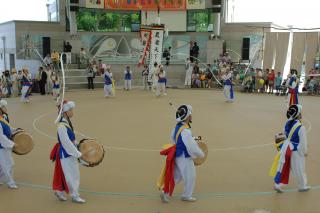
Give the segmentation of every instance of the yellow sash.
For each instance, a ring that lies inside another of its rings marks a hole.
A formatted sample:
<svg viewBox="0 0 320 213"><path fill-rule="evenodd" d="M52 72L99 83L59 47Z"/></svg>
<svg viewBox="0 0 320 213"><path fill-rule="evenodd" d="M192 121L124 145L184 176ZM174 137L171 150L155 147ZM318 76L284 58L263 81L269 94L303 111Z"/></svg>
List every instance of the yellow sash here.
<svg viewBox="0 0 320 213"><path fill-rule="evenodd" d="M278 165L280 157L280 150L279 150L273 161L272 165L269 171L269 176L274 177L275 177L276 173L277 173ZM297 128L302 125L301 124L300 122L297 122L292 128L288 136L288 137L287 141L288 140L290 141L292 137L292 136Z"/></svg>
<svg viewBox="0 0 320 213"><path fill-rule="evenodd" d="M112 90L114 96L115 94L115 80L112 80Z"/></svg>
<svg viewBox="0 0 320 213"><path fill-rule="evenodd" d="M157 182L157 186L160 191L163 188L164 184L165 177L166 165L166 161L165 161L159 177ZM186 125L181 126L178 131L175 138L177 143L177 141L179 136L184 129L189 128L189 127L186 123ZM166 144L162 147L164 151L166 149L167 149L175 145L173 144Z"/></svg>
<svg viewBox="0 0 320 213"><path fill-rule="evenodd" d="M0 122L2 122L10 127L10 129L13 129L13 127L7 122L8 121L4 119L3 116L0 116Z"/></svg>

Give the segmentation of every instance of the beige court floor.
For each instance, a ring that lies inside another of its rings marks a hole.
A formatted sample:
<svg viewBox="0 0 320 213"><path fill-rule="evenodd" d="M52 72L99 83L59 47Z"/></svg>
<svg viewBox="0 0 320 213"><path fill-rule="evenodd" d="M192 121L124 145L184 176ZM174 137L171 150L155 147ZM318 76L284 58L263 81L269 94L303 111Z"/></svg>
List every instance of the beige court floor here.
<svg viewBox="0 0 320 213"><path fill-rule="evenodd" d="M0 212L75 212L79 213L98 212L158 213L217 212L255 212L258 208L270 212L320 212L320 150L319 142L320 118L319 113L320 99L315 97L300 97L304 108L303 117L308 133L309 155L306 161L308 180L313 189L305 194L296 191L296 182L292 178L288 187L289 191L283 194L277 194L272 191L273 183L272 178L268 176L268 171L276 152L273 146L274 134L281 130L285 121L286 104L283 97L236 93L236 101L232 104L225 103L221 91L203 90L169 90L167 97L156 98L150 93L138 89L128 92L118 90L116 98L104 99L102 90L68 92L65 97L76 102L75 116L73 122L79 140L85 137L96 137L106 148L105 160L99 166L92 168L81 167L81 195L88 201L84 206L71 203L70 199L66 202L57 201L51 189L53 165L49 160L49 153L56 140L56 129L54 123L57 112L54 102L51 97L34 96L30 104L21 104L18 99L8 99L12 125L26 129L33 135L36 145L32 152L24 156L15 156L15 178L20 188L16 190L10 190L5 186L0 186ZM188 103L194 107L192 131L195 136L201 135L209 148L209 155L206 163L197 168L197 180L195 192L198 201L194 203L186 203L179 200L179 195L182 190L181 184L177 186L174 197L169 204L160 203L159 194L155 184L163 164L163 157L158 154L163 144L170 142L169 135L175 124L174 109L168 105L169 101L177 104Z"/></svg>

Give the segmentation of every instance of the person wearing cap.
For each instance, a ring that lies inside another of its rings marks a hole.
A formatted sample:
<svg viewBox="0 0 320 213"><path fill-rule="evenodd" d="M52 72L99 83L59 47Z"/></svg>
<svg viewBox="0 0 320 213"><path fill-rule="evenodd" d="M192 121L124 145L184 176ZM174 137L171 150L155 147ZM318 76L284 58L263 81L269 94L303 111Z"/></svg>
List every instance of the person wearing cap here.
<svg viewBox="0 0 320 213"><path fill-rule="evenodd" d="M288 95L288 104L289 106L295 104L299 104L298 97L299 90L298 92L299 84L299 78L297 76L297 70L291 69L289 77L288 76L287 86L289 90Z"/></svg>
<svg viewBox="0 0 320 213"><path fill-rule="evenodd" d="M166 73L163 68L163 66L162 64L159 68L158 78L157 87L156 96L159 97L160 95L164 96L168 95L166 93Z"/></svg>
<svg viewBox="0 0 320 213"><path fill-rule="evenodd" d="M304 192L309 190L311 186L307 186L307 179L305 171L305 158L307 155L307 140L306 131L305 127L301 123L302 116L301 112L303 106L294 104L290 106L287 111L287 117L288 119L285 125L284 130L285 135L286 139L280 148L277 169L274 175L274 180L275 184L274 188L276 192L282 193L283 191L281 187L283 185L287 185L289 181L290 171L292 172L293 176L295 176L298 182L298 186L299 192Z"/></svg>
<svg viewBox="0 0 320 213"><path fill-rule="evenodd" d="M172 131L171 135L171 139L174 145L168 149L164 150L159 154L163 155L167 155L166 165L165 180L163 190L160 196L162 201L167 203L174 190L174 186L182 180L184 181L184 190L180 200L185 201L193 202L197 200L192 196L195 185L196 177L196 171L193 159L199 157L204 157L204 154L197 144L192 135L190 123L192 122L192 109L191 105L181 105L177 110L176 115L176 119L177 123ZM172 161L169 160L170 156L172 157Z"/></svg>
<svg viewBox="0 0 320 213"><path fill-rule="evenodd" d="M78 159L82 156L82 153L78 151L77 146L78 142L76 140L74 130L70 118L74 117L73 116L73 110L75 106L75 102L64 100L62 105L63 106L59 105L59 112L61 107L61 117L59 122L57 131L58 133L58 143L54 147L50 155L50 159L55 162L55 166L53 182L53 189L55 192L55 196L61 201L66 201L67 199L65 196L64 192L68 193L70 192L73 202L78 203L85 203L86 201L79 196L80 175Z"/></svg>
<svg viewBox="0 0 320 213"><path fill-rule="evenodd" d="M31 73L30 75L27 69L23 69L22 80L21 79L22 83L21 98L21 102L25 102L24 103L31 101L29 99L29 91L32 85L31 78Z"/></svg>
<svg viewBox="0 0 320 213"><path fill-rule="evenodd" d="M113 83L112 85L113 76L111 71L111 67L107 67L106 70L103 75L104 79L104 88L105 96L106 98L112 96L110 97L114 96L113 89Z"/></svg>
<svg viewBox="0 0 320 213"><path fill-rule="evenodd" d="M15 189L19 188L17 187L13 178L13 170L14 162L12 156L12 149L15 145L15 143L11 140L12 134L15 130L10 126L9 122L9 118L7 114L7 103L4 99L0 100L0 182L1 184L6 183L10 189Z"/></svg>
<svg viewBox="0 0 320 213"><path fill-rule="evenodd" d="M131 90L131 85L132 75L132 71L130 70L130 66L127 66L125 72L124 70L125 78L125 85L124 89L128 91Z"/></svg>
<svg viewBox="0 0 320 213"><path fill-rule="evenodd" d="M234 101L234 97L232 81L232 74L230 70L230 68L227 68L225 73L222 74L222 77L224 85L224 95L227 100L225 101L231 103Z"/></svg>

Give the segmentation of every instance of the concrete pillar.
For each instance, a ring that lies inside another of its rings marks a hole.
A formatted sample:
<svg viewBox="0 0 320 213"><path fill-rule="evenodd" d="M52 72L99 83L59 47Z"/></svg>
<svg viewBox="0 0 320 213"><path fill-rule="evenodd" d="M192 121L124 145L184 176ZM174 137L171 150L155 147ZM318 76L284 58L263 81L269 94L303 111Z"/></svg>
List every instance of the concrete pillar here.
<svg viewBox="0 0 320 213"><path fill-rule="evenodd" d="M214 21L213 32L216 36L220 36L221 32L221 13L213 13L212 16L213 14Z"/></svg>

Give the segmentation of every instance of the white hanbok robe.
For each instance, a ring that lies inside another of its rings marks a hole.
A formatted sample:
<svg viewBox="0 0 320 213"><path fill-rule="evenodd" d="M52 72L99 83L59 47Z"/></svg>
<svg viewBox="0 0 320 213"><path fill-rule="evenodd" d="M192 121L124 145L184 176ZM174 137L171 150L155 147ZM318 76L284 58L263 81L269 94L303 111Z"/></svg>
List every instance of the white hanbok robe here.
<svg viewBox="0 0 320 213"><path fill-rule="evenodd" d="M181 197L186 198L191 198L192 196L195 185L196 177L196 171L194 163L193 158L202 157L204 157L204 154L197 144L192 135L192 133L190 129L184 129L181 133L182 140L184 144L186 147L187 151L191 157L187 158L184 155L184 154L179 157L176 157L175 163L174 176L175 184L178 184L182 179L184 182L184 189L183 193ZM175 144L175 128L174 128L171 134L171 139Z"/></svg>
<svg viewBox="0 0 320 213"><path fill-rule="evenodd" d="M67 127L63 125L59 125L58 130L57 130L61 145L67 153L67 154L71 156L65 158L61 158L61 164L62 168L65 178L67 184L72 197L73 198L78 198L79 196L80 175L79 168L78 158L80 158L82 154L77 149L75 145L78 142L74 141L71 141L68 136ZM66 119L63 119L64 122L67 122Z"/></svg>
<svg viewBox="0 0 320 213"><path fill-rule="evenodd" d="M13 172L14 162L12 156L12 149L14 145L14 142L11 140L5 135L4 136L2 125L0 125L0 143L3 148L4 149L0 149L0 181L1 183L5 183L9 186L15 185L15 181L13 179ZM11 132L13 132L13 129L11 129Z"/></svg>
<svg viewBox="0 0 320 213"><path fill-rule="evenodd" d="M305 170L305 154L307 154L307 143L306 130L304 126L301 126L301 127L298 133L299 137L299 144L297 148L297 151L293 151L291 156L291 160L290 165L292 174L297 180L299 189L302 189L306 188L307 184L307 178Z"/></svg>

